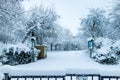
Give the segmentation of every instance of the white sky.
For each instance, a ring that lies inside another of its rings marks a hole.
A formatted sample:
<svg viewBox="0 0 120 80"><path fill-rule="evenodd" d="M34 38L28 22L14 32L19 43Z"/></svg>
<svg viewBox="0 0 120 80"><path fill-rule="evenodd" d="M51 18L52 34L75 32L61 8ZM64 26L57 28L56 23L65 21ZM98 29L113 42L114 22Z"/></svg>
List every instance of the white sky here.
<svg viewBox="0 0 120 80"><path fill-rule="evenodd" d="M30 7L38 6L42 4L43 5L46 7L54 7L57 13L57 14L61 16L58 22L60 22L58 23L62 25L61 26L65 28L70 30L73 34L74 36L77 32L77 30L80 26L80 19L86 16L89 11L90 8L105 8L107 9L111 7L112 0L29 0L24 2L25 8L26 10L30 9Z"/></svg>

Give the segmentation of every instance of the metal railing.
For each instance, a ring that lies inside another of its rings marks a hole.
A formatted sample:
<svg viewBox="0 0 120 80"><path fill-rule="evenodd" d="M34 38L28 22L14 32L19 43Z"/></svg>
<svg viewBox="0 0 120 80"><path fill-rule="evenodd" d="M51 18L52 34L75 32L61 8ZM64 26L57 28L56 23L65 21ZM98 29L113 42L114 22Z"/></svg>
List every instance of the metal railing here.
<svg viewBox="0 0 120 80"><path fill-rule="evenodd" d="M101 80L120 80L120 76L101 76Z"/></svg>
<svg viewBox="0 0 120 80"><path fill-rule="evenodd" d="M32 76L12 76L7 73L3 74L5 75L5 79L3 80L120 80L120 76L102 76L98 74L73 74L59 75L46 75Z"/></svg>
<svg viewBox="0 0 120 80"><path fill-rule="evenodd" d="M59 80L57 79L61 80L65 80L65 75L44 75L32 76L34 75L30 76L31 75L27 76L14 76L8 75L8 73L3 74L5 75L5 80L52 80L50 79L55 80Z"/></svg>
<svg viewBox="0 0 120 80"><path fill-rule="evenodd" d="M75 80L76 79L76 80L80 80L83 79L83 80L100 80L100 75L99 74L66 74L66 79L68 77L70 78L69 80ZM67 80L68 80L68 79Z"/></svg>

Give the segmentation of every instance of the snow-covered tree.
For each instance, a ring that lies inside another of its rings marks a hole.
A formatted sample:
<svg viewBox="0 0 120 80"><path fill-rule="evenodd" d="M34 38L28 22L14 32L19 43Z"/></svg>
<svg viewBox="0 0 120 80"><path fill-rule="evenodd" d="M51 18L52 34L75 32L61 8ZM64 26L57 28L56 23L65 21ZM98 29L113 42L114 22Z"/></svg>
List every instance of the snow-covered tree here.
<svg viewBox="0 0 120 80"><path fill-rule="evenodd" d="M120 39L120 34L119 36L120 28L120 0L116 0L111 11L111 12L109 16L109 20L110 24L108 28L109 31L108 36L113 39Z"/></svg>
<svg viewBox="0 0 120 80"><path fill-rule="evenodd" d="M23 21L24 17L23 19L24 15L23 17L24 10L23 12L22 6L21 4L22 0L0 0L0 32L1 36L0 34L1 38L0 36L0 41L7 42L12 42L19 39L17 38L20 37L21 37L21 33L22 33L24 29L23 29L24 27L23 26L24 22L23 24L24 20Z"/></svg>
<svg viewBox="0 0 120 80"><path fill-rule="evenodd" d="M61 41L63 46L63 50L70 50L70 45L72 36L71 35L70 31L68 29L64 29L62 32L62 38L61 36L62 40Z"/></svg>
<svg viewBox="0 0 120 80"><path fill-rule="evenodd" d="M106 30L107 23L108 23L106 18L105 15L105 11L100 9L91 9L89 14L88 14L86 18L83 18L81 22L81 26L83 27L84 33L87 37L91 37L96 38L97 37L101 37L105 36L106 32L105 34Z"/></svg>
<svg viewBox="0 0 120 80"><path fill-rule="evenodd" d="M25 29L27 29L25 37L22 42L24 42L28 36L29 36L31 32L34 32L34 37L35 35L37 44L41 45L46 44L48 45L49 43L52 47L53 40L55 42L57 40L58 34L58 28L59 26L56 22L56 21L58 18L59 17L56 13L54 9L50 8L46 8L46 9L42 6L40 7L36 7L32 9L30 14L31 14L28 23L27 21L27 26L29 26Z"/></svg>
<svg viewBox="0 0 120 80"><path fill-rule="evenodd" d="M79 47L82 49L87 49L88 47L87 42L88 44L87 38L89 38L85 35L84 30L85 29L79 29L79 31L77 35L78 37L78 41L80 45Z"/></svg>

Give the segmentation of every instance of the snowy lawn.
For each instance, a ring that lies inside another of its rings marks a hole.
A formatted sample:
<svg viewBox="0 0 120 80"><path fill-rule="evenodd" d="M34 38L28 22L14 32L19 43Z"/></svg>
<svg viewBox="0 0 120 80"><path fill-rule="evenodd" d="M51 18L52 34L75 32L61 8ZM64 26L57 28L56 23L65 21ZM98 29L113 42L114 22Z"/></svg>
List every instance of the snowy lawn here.
<svg viewBox="0 0 120 80"><path fill-rule="evenodd" d="M58 75L73 74L71 73L78 74L98 74L106 76L120 76L120 64L116 65L103 65L96 62L89 58L89 53L87 51L83 50L81 51L61 51L47 52L47 58L45 59L39 60L36 62L28 64L23 65L11 66L5 65L7 66L2 66L0 70L3 73L9 73L11 75L20 75L18 76L23 75Z"/></svg>

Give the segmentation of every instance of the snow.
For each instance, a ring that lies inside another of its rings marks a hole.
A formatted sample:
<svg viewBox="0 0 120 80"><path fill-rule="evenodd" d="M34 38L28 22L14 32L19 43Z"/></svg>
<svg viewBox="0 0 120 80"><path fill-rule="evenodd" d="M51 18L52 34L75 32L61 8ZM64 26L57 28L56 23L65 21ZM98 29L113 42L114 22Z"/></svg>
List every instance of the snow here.
<svg viewBox="0 0 120 80"><path fill-rule="evenodd" d="M29 47L26 45L22 43L19 43L15 44L6 44L6 47L4 47L8 50L6 51L9 52L9 49L12 48L13 48L15 54L15 51L18 51L19 54L22 50L23 51L27 52L31 51Z"/></svg>
<svg viewBox="0 0 120 80"><path fill-rule="evenodd" d="M104 69L100 69L100 72L101 76L120 76L120 69L116 68L118 69L108 68L109 69L106 68ZM110 71L110 69L111 69L111 70Z"/></svg>
<svg viewBox="0 0 120 80"><path fill-rule="evenodd" d="M13 76L15 75L16 76L28 75L65 75L65 74L64 70L56 70L54 69L55 70L50 69L52 70L49 69L45 70L40 69L36 68L38 69L28 68L16 68L12 66L4 66L1 68L1 72L8 73ZM56 74L56 73L57 73L58 74Z"/></svg>
<svg viewBox="0 0 120 80"><path fill-rule="evenodd" d="M0 43L0 46L2 46L1 50L0 48L0 53L4 53L3 52L4 49L7 50L8 53L9 51L10 50L8 49L13 48L14 53L17 51L19 54L22 50L23 51L26 53L26 52L30 52L31 50L30 46L29 46L26 44L20 43L10 44L6 44ZM34 49L36 56L39 51L40 53L40 50L37 50L35 47ZM1 55L2 54L0 54L0 55Z"/></svg>
<svg viewBox="0 0 120 80"><path fill-rule="evenodd" d="M95 52L97 53L95 54L108 54L110 51L111 50L110 47L103 47L101 49L97 49Z"/></svg>
<svg viewBox="0 0 120 80"><path fill-rule="evenodd" d="M119 43L120 45L120 41L115 40L117 41L108 38L100 37L101 38L97 38L95 41L95 46L94 51L92 56L94 57L94 60L100 63L110 64L113 63L115 64L118 63L119 58L120 59L118 55L117 54L120 50ZM109 62L103 60L106 60L109 59L112 61L107 61Z"/></svg>
<svg viewBox="0 0 120 80"><path fill-rule="evenodd" d="M86 40L88 41L93 40L95 39L91 37Z"/></svg>
<svg viewBox="0 0 120 80"><path fill-rule="evenodd" d="M3 72L2 74L0 70L0 80L2 80L4 77ZM0 61L0 68L1 70L2 63Z"/></svg>
<svg viewBox="0 0 120 80"><path fill-rule="evenodd" d="M96 46L99 46L100 44L101 48L104 48L101 50L108 49L108 46L110 48L112 44L114 44L115 41L111 39L102 37L98 38L94 41ZM110 50L110 49L109 48L109 50Z"/></svg>
<svg viewBox="0 0 120 80"><path fill-rule="evenodd" d="M118 51L120 51L120 40L117 41L111 46Z"/></svg>
<svg viewBox="0 0 120 80"><path fill-rule="evenodd" d="M2 53L3 48L5 48L5 45L4 44L0 42L0 56ZM3 76L4 77L2 73L1 72L0 70L0 80L2 80ZM0 66L1 68L2 64L0 61Z"/></svg>
<svg viewBox="0 0 120 80"><path fill-rule="evenodd" d="M45 59L39 60L36 62L28 64L14 66L10 66L6 65L1 67L0 71L3 73L9 73L9 75L20 75L18 76L27 75L57 75L74 74L99 74L105 76L119 76L120 74L120 68L119 70L120 64L116 65L103 65L96 62L89 58L88 51L84 50L80 50L82 51L56 51L50 52L52 51L47 52L47 58Z"/></svg>
<svg viewBox="0 0 120 80"><path fill-rule="evenodd" d="M0 74L0 80L1 80L5 77L4 76L1 72Z"/></svg>
<svg viewBox="0 0 120 80"><path fill-rule="evenodd" d="M0 42L0 55L2 54L2 50L6 47L5 46L4 44Z"/></svg>

